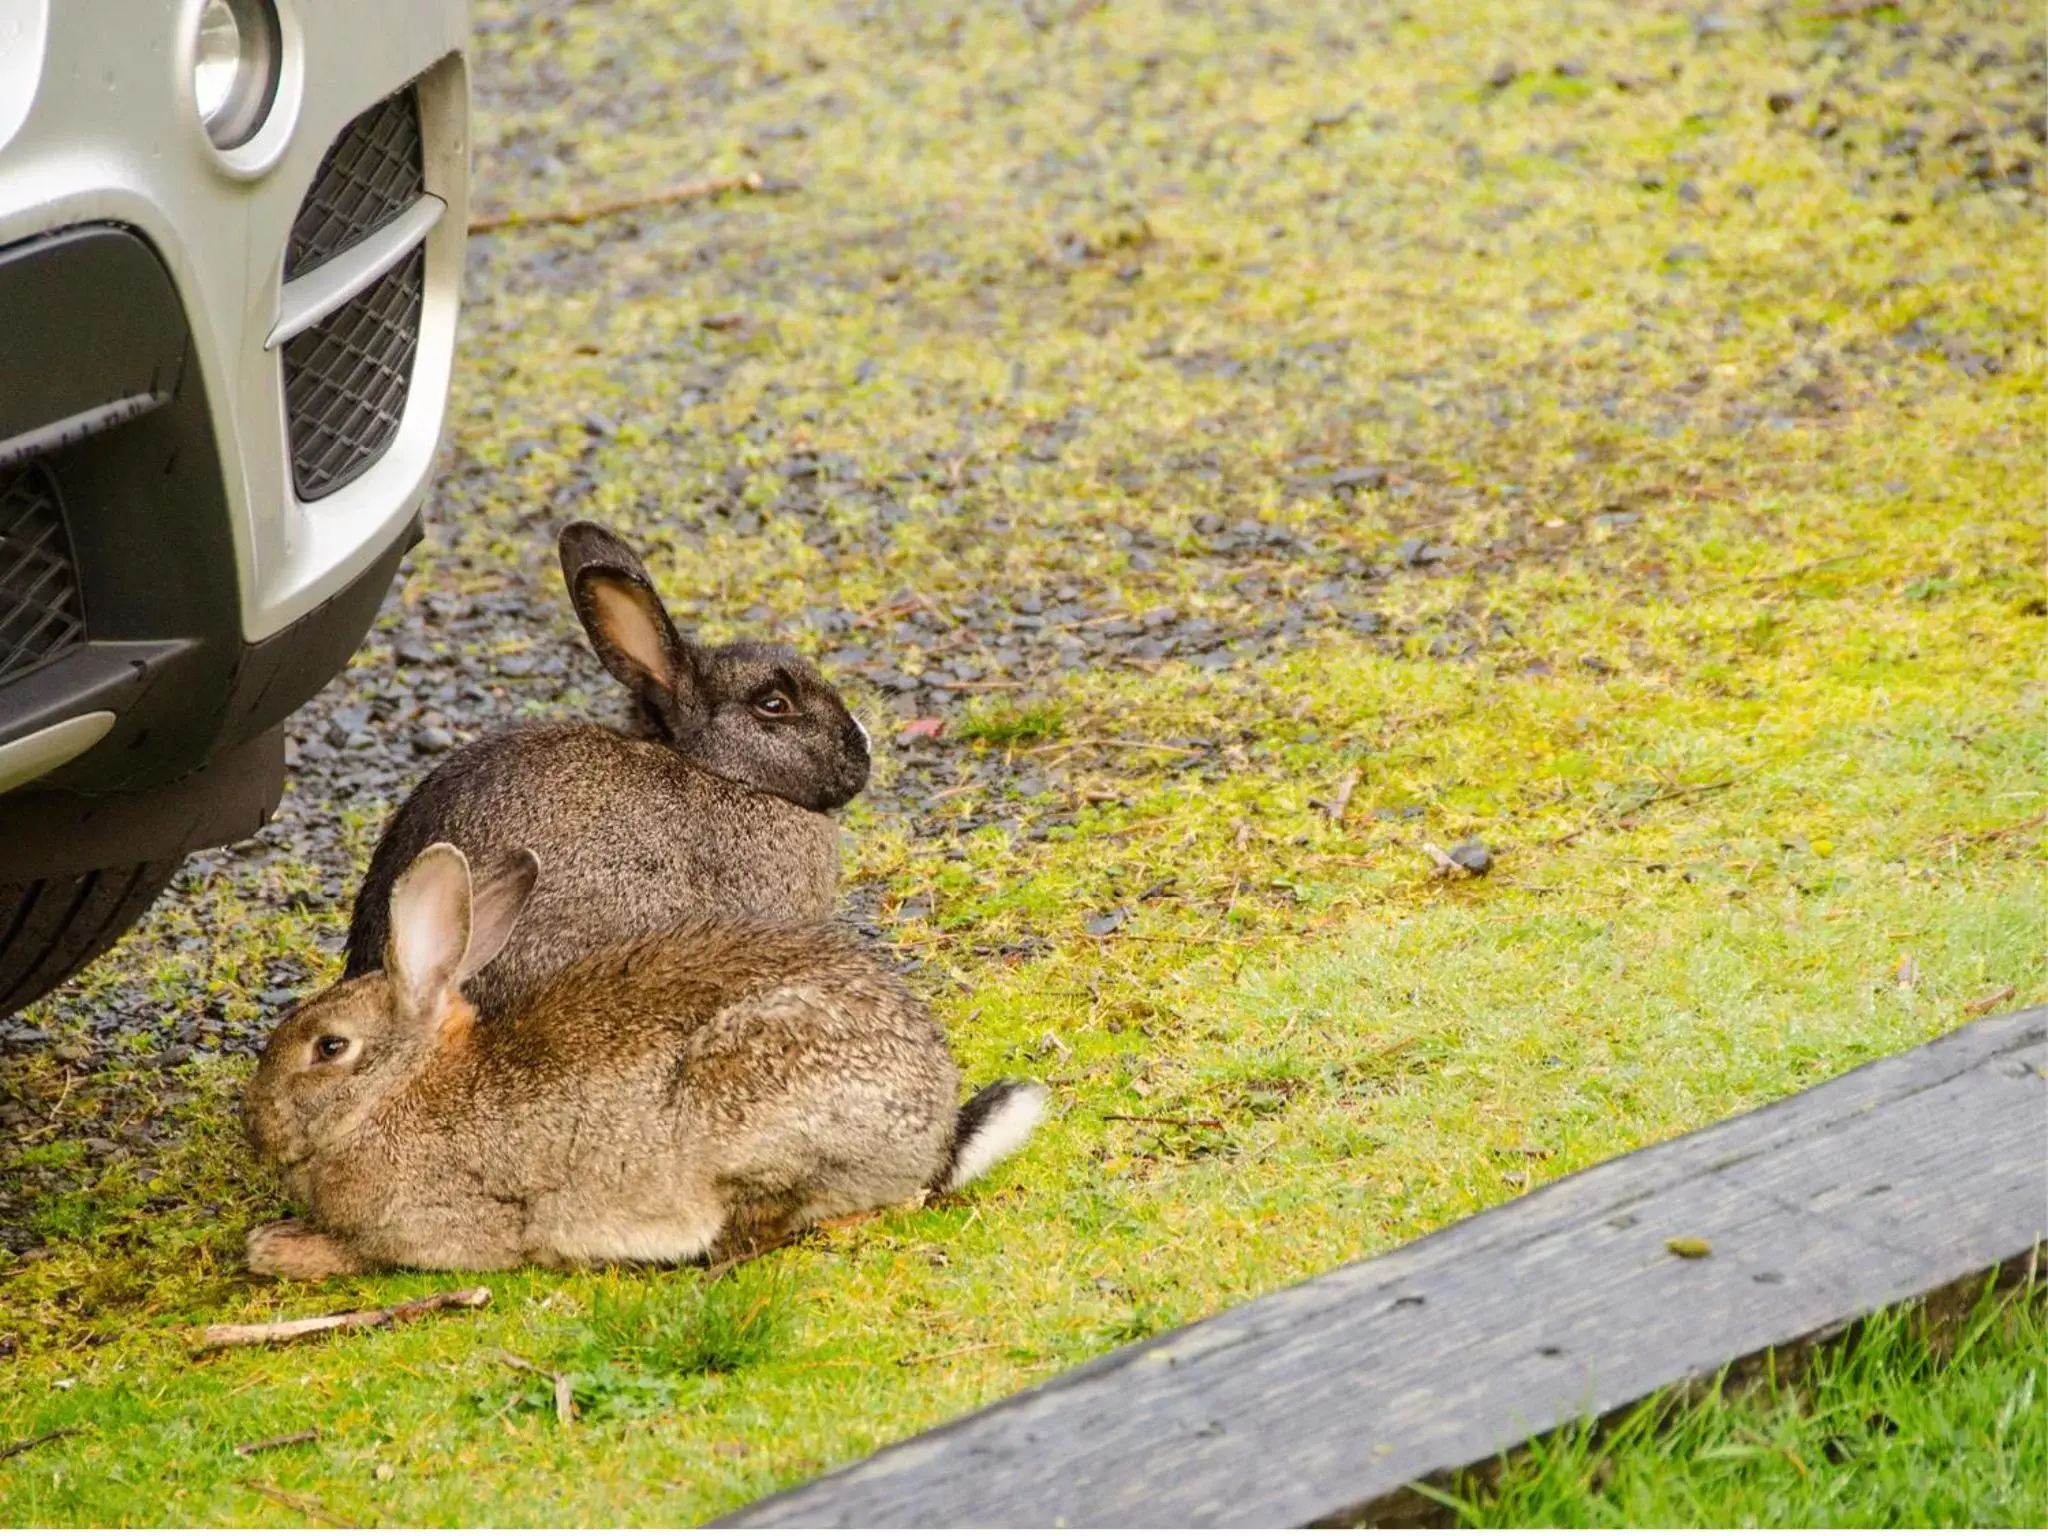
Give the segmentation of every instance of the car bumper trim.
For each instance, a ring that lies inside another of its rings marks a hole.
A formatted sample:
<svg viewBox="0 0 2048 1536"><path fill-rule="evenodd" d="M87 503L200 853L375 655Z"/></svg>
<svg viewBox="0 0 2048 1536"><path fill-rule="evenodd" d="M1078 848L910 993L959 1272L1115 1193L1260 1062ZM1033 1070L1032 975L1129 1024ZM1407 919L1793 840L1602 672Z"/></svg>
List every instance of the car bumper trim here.
<svg viewBox="0 0 2048 1536"><path fill-rule="evenodd" d="M448 206L442 199L426 193L400 216L372 232L340 254L285 285L280 299L280 316L265 344L274 349L321 322L372 286L407 257L438 223Z"/></svg>

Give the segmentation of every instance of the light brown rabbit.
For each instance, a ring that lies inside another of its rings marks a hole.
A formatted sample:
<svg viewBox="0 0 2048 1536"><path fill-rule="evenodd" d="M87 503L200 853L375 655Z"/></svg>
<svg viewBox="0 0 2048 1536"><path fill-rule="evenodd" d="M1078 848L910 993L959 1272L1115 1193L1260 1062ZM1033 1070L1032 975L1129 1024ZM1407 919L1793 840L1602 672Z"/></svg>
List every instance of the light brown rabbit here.
<svg viewBox="0 0 2048 1536"><path fill-rule="evenodd" d="M473 977L467 995L483 1016L493 1016L536 982L597 947L658 932L696 914L754 915L777 921L818 921L830 916L839 872L838 829L830 814L865 787L870 769L869 738L825 679L790 647L751 641L704 647L678 633L640 560L624 542L597 524L577 521L564 528L558 544L565 583L599 660L632 692L633 731L591 723L528 724L496 733L454 752L422 781L384 829L352 911L345 976L366 976L383 962L392 884L427 845L451 841L483 862L520 846L536 849L545 866L531 909L502 954Z"/></svg>
<svg viewBox="0 0 2048 1536"><path fill-rule="evenodd" d="M680 1260L761 1248L817 1221L960 1187L1021 1146L1045 1108L1042 1086L1004 1080L958 1103L958 1072L936 1020L883 967L828 929L702 918L656 937L599 951L558 974L497 1020L478 1020L461 987L505 945L541 870L530 850L499 856L473 886L466 856L439 843L417 857L393 887L384 971L337 983L296 1009L272 1035L244 1099L244 1121L256 1150L278 1162L312 1219L271 1223L251 1232L246 1256L253 1271L304 1279L392 1266L471 1269Z"/></svg>

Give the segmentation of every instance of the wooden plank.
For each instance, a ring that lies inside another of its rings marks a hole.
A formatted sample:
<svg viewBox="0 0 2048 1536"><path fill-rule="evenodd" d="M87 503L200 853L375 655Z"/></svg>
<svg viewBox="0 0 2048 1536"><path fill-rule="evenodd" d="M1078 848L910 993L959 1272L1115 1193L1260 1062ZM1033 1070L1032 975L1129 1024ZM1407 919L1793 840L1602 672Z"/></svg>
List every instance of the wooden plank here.
<svg viewBox="0 0 2048 1536"><path fill-rule="evenodd" d="M1526 1438L1587 1414L1603 1414L1761 1351L1825 1333L1878 1309L2027 1258L2048 1234L2048 1007L1976 1023L1772 1105L1576 1174L1411 1244L1125 1349L719 1521L734 1526L1114 1525L1299 1525L1350 1521L1399 1508L1408 1484L1482 1462ZM1705 1237L1710 1255L1682 1258L1665 1246L1672 1237Z"/></svg>

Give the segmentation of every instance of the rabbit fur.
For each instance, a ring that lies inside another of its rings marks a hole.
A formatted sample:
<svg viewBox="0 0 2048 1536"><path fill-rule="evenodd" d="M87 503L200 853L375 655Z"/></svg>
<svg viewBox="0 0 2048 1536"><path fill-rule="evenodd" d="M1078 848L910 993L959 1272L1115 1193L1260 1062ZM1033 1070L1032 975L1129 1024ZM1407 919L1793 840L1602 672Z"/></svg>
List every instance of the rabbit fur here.
<svg viewBox="0 0 2048 1536"><path fill-rule="evenodd" d="M601 661L632 693L637 735L594 723L557 723L511 728L454 751L422 781L388 824L374 853L353 909L344 975L362 977L381 966L388 938L386 915L395 879L431 843L452 842L482 862L520 846L537 850L544 871L525 918L498 958L472 976L466 995L482 1015L494 1015L539 980L598 946L661 931L692 915L752 915L784 921L822 921L833 909L839 870L838 831L830 813L864 789L871 764L868 736L821 674L788 647L749 641L704 648L679 634L637 555L617 537L592 522L565 527L559 540L562 568L577 612Z"/></svg>
<svg viewBox="0 0 2048 1536"><path fill-rule="evenodd" d="M498 1019L479 1020L462 991L513 933L542 869L526 849L495 856L475 882L460 850L440 843L423 851L393 886L385 968L332 985L290 1014L272 1035L244 1098L244 1123L255 1150L278 1163L312 1219L268 1224L250 1234L247 1259L255 1272L307 1279L393 1266L472 1269L681 1260L763 1248L815 1222L959 1187L1019 1147L1045 1108L1042 1086L998 1081L961 1106L958 1071L932 1014L871 957L830 928L696 917L661 935L600 950L567 967Z"/></svg>

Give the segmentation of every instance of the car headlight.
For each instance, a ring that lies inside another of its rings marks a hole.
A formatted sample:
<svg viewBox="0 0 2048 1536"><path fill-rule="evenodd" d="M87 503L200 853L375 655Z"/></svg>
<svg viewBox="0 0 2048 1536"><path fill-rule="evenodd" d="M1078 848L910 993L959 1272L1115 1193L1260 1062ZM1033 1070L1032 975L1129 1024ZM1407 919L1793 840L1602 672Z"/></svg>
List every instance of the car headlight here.
<svg viewBox="0 0 2048 1536"><path fill-rule="evenodd" d="M200 12L194 51L193 87L198 113L210 138L217 149L230 150L250 140L262 125L276 95L282 56L280 23L272 0L207 0Z"/></svg>

